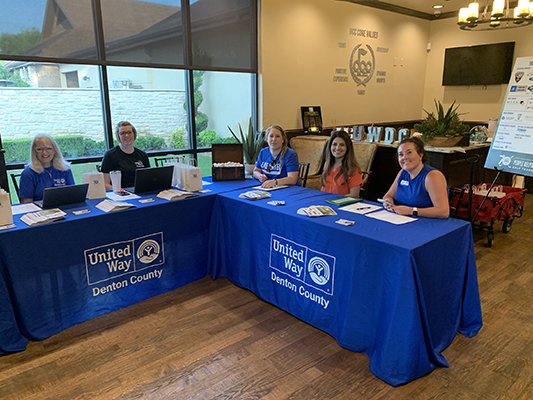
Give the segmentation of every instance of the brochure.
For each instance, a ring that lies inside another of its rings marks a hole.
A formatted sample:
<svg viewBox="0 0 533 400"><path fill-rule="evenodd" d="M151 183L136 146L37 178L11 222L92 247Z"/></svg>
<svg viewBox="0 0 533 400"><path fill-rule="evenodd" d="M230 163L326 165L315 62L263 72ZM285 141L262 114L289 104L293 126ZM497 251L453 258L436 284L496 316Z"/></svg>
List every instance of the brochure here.
<svg viewBox="0 0 533 400"><path fill-rule="evenodd" d="M105 199L95 207L105 212L109 212L121 210L133 207L137 207L135 205L121 201L112 201L114 200Z"/></svg>
<svg viewBox="0 0 533 400"><path fill-rule="evenodd" d="M312 206L304 208L299 209L296 213L303 215L307 215L313 217L331 215L337 215L337 214L331 207L327 206L319 205L315 205L317 206Z"/></svg>
<svg viewBox="0 0 533 400"><path fill-rule="evenodd" d="M342 197L333 199L325 200L328 203L339 206L343 206L354 203L359 202L360 202L364 199L350 197L348 196L344 196Z"/></svg>
<svg viewBox="0 0 533 400"><path fill-rule="evenodd" d="M43 210L38 212L25 214L19 219L28 225L31 226L63 219L66 213L57 208L53 209Z"/></svg>
<svg viewBox="0 0 533 400"><path fill-rule="evenodd" d="M244 198L252 200L256 200L266 198L270 198L271 194L267 192L260 190L252 190L254 191L249 191L241 194L240 193L239 198Z"/></svg>
<svg viewBox="0 0 533 400"><path fill-rule="evenodd" d="M165 199L170 201L187 198L190 197L198 196L198 194L187 191L180 190L176 189L169 189L167 190L162 191L156 196L159 198Z"/></svg>

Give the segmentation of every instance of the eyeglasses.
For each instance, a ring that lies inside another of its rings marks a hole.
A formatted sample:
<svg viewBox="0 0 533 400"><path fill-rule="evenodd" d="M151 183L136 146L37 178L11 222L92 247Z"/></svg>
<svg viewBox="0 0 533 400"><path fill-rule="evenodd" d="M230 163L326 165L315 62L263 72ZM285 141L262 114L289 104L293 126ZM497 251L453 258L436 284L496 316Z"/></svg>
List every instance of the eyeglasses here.
<svg viewBox="0 0 533 400"><path fill-rule="evenodd" d="M50 152L54 150L52 147L44 147L40 148L36 148L35 150L40 153L44 152L47 151L45 152Z"/></svg>
<svg viewBox="0 0 533 400"><path fill-rule="evenodd" d="M268 167L267 170L267 172L271 172L273 167L276 165L276 161L274 158Z"/></svg>
<svg viewBox="0 0 533 400"><path fill-rule="evenodd" d="M135 133L132 131L122 131L124 132L119 132L120 137L121 136L128 135L132 135Z"/></svg>

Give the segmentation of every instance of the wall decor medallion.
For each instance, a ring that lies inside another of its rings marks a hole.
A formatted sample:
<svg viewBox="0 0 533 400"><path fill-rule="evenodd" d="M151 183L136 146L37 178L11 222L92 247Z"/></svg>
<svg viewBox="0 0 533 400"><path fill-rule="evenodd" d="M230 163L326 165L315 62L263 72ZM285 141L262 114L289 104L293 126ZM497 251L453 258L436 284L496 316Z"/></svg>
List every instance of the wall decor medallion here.
<svg viewBox="0 0 533 400"><path fill-rule="evenodd" d="M371 46L367 44L366 46L367 50L360 44L353 49L350 59L350 70L352 77L358 86L361 85L365 86L369 82L372 77L374 73L375 67L375 57L374 52Z"/></svg>

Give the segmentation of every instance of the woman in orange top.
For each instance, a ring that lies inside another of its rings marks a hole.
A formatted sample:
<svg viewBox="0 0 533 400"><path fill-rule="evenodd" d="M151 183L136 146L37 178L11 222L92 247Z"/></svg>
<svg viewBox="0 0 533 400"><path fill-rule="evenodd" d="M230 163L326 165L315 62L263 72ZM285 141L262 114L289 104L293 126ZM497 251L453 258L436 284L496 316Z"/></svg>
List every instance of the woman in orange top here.
<svg viewBox="0 0 533 400"><path fill-rule="evenodd" d="M327 192L354 197L359 197L360 188L363 183L363 180L360 168L355 158L351 139L345 131L337 130L332 133L324 149L325 164L321 179L322 186L321 190Z"/></svg>

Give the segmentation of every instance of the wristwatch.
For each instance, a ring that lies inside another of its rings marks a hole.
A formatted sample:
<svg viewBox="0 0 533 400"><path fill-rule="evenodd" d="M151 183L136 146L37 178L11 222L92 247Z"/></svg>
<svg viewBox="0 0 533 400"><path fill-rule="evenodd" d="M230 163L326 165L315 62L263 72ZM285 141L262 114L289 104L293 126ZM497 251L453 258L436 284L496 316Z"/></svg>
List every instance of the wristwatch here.
<svg viewBox="0 0 533 400"><path fill-rule="evenodd" d="M418 217L418 211L417 207L413 207L412 214L412 216L417 217Z"/></svg>

